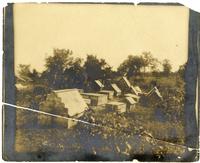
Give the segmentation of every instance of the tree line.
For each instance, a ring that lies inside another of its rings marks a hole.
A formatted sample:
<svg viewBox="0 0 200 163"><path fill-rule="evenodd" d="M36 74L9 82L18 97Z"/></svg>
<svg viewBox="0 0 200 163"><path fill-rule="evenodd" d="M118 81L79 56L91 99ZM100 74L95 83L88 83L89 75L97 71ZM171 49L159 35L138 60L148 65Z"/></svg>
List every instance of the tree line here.
<svg viewBox="0 0 200 163"><path fill-rule="evenodd" d="M87 55L86 60L79 58L74 58L72 50L60 49L53 49L53 56L48 56L45 60L45 70L40 73L35 69L31 70L30 65L26 65L20 64L18 70L17 83L20 83L24 85L43 85L51 89L78 88L88 88L90 83L97 79L106 80L115 78L121 76L126 76L129 78L133 76L141 76L147 74L154 74L166 76L170 75L172 72L172 66L169 60L167 59L160 61L151 54L151 52L144 52L140 55L129 55L119 66L116 71L107 63L105 59L99 58L94 55ZM185 64L180 66L179 70L177 71L183 78L184 74ZM162 71L158 70L162 65Z"/></svg>

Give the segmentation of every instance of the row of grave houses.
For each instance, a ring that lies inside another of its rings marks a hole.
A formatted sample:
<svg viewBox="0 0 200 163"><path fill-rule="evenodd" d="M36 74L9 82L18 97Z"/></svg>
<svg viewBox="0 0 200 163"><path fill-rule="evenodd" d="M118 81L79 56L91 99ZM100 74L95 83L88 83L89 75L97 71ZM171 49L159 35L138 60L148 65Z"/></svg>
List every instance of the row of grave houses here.
<svg viewBox="0 0 200 163"><path fill-rule="evenodd" d="M94 84L95 92L85 92L81 89L70 89L58 90L52 91L61 101L66 109L66 112L68 112L68 117L79 119L84 113L86 111L90 108L95 110L99 106L104 109L115 112L119 114L126 112L132 112L136 106L138 104L146 106L150 106L161 101L162 97L158 89L155 86L153 89L146 93L141 90L139 86L132 86L126 77L123 77L115 83L110 83L106 89L103 83L99 80L95 80L93 84ZM62 120L58 122L63 126L70 128L78 122L70 120L66 123L66 120Z"/></svg>

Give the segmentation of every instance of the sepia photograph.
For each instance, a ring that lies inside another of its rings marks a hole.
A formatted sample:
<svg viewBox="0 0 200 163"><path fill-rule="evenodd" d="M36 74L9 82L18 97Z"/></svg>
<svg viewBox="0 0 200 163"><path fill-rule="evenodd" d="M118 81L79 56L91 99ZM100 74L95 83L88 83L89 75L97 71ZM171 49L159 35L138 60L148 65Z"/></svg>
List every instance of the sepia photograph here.
<svg viewBox="0 0 200 163"><path fill-rule="evenodd" d="M198 86L197 81L200 50L200 14L180 4L142 4L138 5L118 3L47 3L13 3L4 8L4 32L3 111L3 159L9 161L147 161L199 161L198 120Z"/></svg>

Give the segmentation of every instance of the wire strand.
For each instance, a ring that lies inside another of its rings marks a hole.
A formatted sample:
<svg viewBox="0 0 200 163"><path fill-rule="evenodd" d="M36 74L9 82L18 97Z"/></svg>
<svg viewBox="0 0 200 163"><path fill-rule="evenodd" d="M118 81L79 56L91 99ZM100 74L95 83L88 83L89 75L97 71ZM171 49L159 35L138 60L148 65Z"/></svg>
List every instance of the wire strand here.
<svg viewBox="0 0 200 163"><path fill-rule="evenodd" d="M106 126L101 125L94 123L89 122L82 120L74 118L67 117L59 115L46 112L37 110L31 108L20 106L18 106L16 105L3 102L2 103L3 105L8 106L15 108L17 108L30 111L33 112L46 115L54 117L61 118L66 120L70 120L78 122L89 125L102 128L108 128L114 130L118 130L118 129ZM185 146L184 145L176 144L170 142L155 138L148 134L149 133L142 132L143 135L140 134L142 133L134 134L142 137L148 137L154 140L161 142L166 143L173 146L179 146L179 147L187 149L189 151L198 151L199 153L199 149L194 148ZM128 131L123 130L123 132L127 133L131 131L126 130ZM147 136L144 136L145 135Z"/></svg>

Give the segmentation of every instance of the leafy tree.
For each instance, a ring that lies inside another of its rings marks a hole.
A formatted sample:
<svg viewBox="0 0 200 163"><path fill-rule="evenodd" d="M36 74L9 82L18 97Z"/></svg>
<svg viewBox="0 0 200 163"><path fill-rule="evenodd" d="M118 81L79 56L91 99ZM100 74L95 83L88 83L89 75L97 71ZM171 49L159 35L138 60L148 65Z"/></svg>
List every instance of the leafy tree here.
<svg viewBox="0 0 200 163"><path fill-rule="evenodd" d="M186 66L186 63L180 66L179 67L178 73L182 79L184 79Z"/></svg>
<svg viewBox="0 0 200 163"><path fill-rule="evenodd" d="M96 56L92 55L87 55L87 58L84 65L85 71L87 73L88 81L93 81L97 79L106 79L111 77L112 75L112 68L108 65L104 59L98 59Z"/></svg>
<svg viewBox="0 0 200 163"><path fill-rule="evenodd" d="M24 82L31 81L30 76L31 72L30 67L30 65L26 65L20 64L18 67L19 71L18 69L19 78L18 76L19 82Z"/></svg>
<svg viewBox="0 0 200 163"><path fill-rule="evenodd" d="M64 71L68 68L73 65L72 51L63 49L54 49L53 54L55 55L46 58L46 63L45 65L46 69L44 73L42 75L43 79L48 83L49 87L53 88L54 89L59 89L64 88L65 83L64 82L64 74L63 76Z"/></svg>
<svg viewBox="0 0 200 163"><path fill-rule="evenodd" d="M134 75L136 75L140 74L142 67L146 66L145 65L143 58L140 56L135 56L129 55L127 59L118 67L118 71L121 75L125 75L129 78Z"/></svg>
<svg viewBox="0 0 200 163"><path fill-rule="evenodd" d="M103 80L105 80L112 79L115 75L115 73L112 69L112 67L108 66L109 67L105 67L103 71L104 77L103 75Z"/></svg>
<svg viewBox="0 0 200 163"><path fill-rule="evenodd" d="M144 73L145 73L147 68L150 68L148 69L154 72L158 71L157 70L157 68L160 63L157 58L154 58L152 54L150 53L152 52L143 52L142 55L142 57L144 61L144 66L143 64L144 68Z"/></svg>
<svg viewBox="0 0 200 163"><path fill-rule="evenodd" d="M162 67L163 65L163 74L167 76L170 74L172 67L169 60L167 59L166 58L163 62Z"/></svg>
<svg viewBox="0 0 200 163"><path fill-rule="evenodd" d="M24 102L24 105L23 103L20 105L24 106L28 106L31 107L33 102L36 105L38 105L41 101L43 101L45 97L49 91L49 89L42 81L40 73L38 72L34 69L31 72L30 67L30 65L19 65L19 69L17 79L17 83L20 83L27 86L25 90L18 90L17 97L18 101Z"/></svg>
<svg viewBox="0 0 200 163"><path fill-rule="evenodd" d="M111 79L113 77L114 73L111 66L104 60L106 59L100 59L100 62L102 73L103 74L102 77L103 80Z"/></svg>
<svg viewBox="0 0 200 163"><path fill-rule="evenodd" d="M83 66L81 65L82 63L82 59L78 58L73 62L73 65L69 68L64 71L64 75L65 87L69 87L72 88L76 87L77 88L83 88L86 78L86 76Z"/></svg>
<svg viewBox="0 0 200 163"><path fill-rule="evenodd" d="M40 79L40 75L38 71L37 73L37 70L33 69L31 72L30 67L30 65L28 65L20 64L18 68L18 71L17 82L22 84L25 85L30 84L34 84L39 83Z"/></svg>

